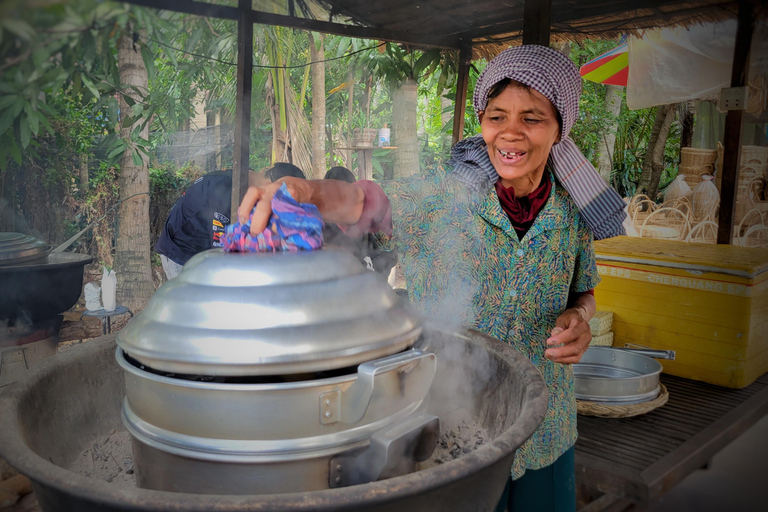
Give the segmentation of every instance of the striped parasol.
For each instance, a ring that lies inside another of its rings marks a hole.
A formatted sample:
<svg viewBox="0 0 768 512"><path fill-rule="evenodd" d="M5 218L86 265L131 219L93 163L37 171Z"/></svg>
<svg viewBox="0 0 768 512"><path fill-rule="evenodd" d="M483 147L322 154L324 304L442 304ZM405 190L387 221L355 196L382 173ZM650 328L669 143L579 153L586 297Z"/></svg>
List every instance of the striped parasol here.
<svg viewBox="0 0 768 512"><path fill-rule="evenodd" d="M625 42L615 48L599 56L585 64L580 69L580 75L585 79L598 83L613 85L627 86L628 74L629 69L627 43Z"/></svg>

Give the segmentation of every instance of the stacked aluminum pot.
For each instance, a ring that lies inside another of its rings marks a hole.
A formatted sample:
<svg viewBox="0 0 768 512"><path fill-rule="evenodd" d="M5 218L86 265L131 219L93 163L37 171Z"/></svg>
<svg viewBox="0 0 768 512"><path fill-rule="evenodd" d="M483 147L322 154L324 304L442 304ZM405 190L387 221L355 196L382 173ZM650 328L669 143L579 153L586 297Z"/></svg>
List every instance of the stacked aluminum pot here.
<svg viewBox="0 0 768 512"><path fill-rule="evenodd" d="M420 345L421 323L417 315L408 309L381 277L364 269L352 254L338 248L287 254L224 254L215 250L198 255L186 264L180 276L159 288L146 308L118 334L117 358L126 375L126 395L122 411L123 422L132 436L138 486L167 491L214 494L248 494L310 491L379 480L413 471L416 463L429 457L439 437L439 419L423 412L421 406L436 372L435 356Z"/></svg>

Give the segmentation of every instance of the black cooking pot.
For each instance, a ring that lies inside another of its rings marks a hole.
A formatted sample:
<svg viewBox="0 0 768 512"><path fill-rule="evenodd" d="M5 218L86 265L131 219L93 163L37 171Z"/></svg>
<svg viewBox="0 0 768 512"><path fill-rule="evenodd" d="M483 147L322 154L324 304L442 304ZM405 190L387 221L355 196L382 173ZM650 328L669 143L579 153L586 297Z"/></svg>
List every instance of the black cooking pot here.
<svg viewBox="0 0 768 512"><path fill-rule="evenodd" d="M36 245L37 249L31 248L31 244L26 243L23 252L17 245L12 249L17 257L11 256L10 243L16 244L19 239L16 233L0 233L0 271L0 321L7 321L12 325L18 322L36 322L50 318L71 308L77 301L81 294L84 266L94 259L89 255L73 253L49 253L46 246L40 249L40 243Z"/></svg>

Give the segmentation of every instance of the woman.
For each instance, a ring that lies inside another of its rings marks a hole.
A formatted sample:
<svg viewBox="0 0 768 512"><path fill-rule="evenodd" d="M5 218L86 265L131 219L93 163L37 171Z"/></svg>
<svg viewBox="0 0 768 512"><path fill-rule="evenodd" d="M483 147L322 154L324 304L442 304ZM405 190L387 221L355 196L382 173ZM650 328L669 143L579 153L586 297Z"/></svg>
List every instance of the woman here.
<svg viewBox="0 0 768 512"><path fill-rule="evenodd" d="M426 314L472 327L508 343L527 356L542 373L549 391L549 405L545 419L530 439L518 450L513 466L509 502L510 510L575 510L575 485L573 448L576 438L576 411L571 364L579 361L591 338L588 322L596 310L592 290L598 282L592 239L622 234L623 200L605 185L567 135L577 117L581 81L576 68L566 57L549 48L531 45L508 49L488 64L475 86L474 107L481 124L481 134L457 143L445 168L428 177L403 179L379 185L369 182L346 183L285 181L296 200L316 204L326 220L345 226L348 234L380 231L391 235L405 269L411 301ZM242 222L256 203L251 231L259 233L269 217L269 203L274 187L249 189L238 212Z"/></svg>

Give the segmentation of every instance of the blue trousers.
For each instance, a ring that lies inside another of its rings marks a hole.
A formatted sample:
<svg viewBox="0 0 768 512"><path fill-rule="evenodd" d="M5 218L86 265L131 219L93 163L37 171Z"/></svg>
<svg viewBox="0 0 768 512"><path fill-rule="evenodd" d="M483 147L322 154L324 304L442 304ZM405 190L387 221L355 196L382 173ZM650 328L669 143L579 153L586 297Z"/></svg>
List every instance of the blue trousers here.
<svg viewBox="0 0 768 512"><path fill-rule="evenodd" d="M570 448L552 464L538 470L527 470L522 477L514 481L510 478L495 512L502 512L506 510L510 512L574 512L576 508L575 485L575 467L574 448Z"/></svg>

